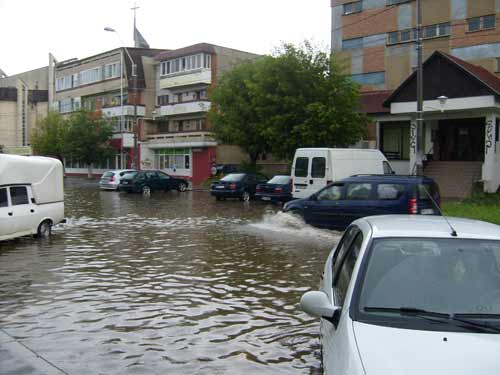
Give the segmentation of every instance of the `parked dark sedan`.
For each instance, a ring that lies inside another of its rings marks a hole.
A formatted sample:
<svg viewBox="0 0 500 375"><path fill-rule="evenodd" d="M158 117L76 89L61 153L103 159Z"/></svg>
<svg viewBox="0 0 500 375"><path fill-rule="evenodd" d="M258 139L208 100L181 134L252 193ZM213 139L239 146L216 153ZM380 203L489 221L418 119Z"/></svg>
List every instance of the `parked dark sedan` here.
<svg viewBox="0 0 500 375"><path fill-rule="evenodd" d="M133 173L131 173L122 178L119 188L123 191L128 192L136 192L149 193L152 191L156 191L160 190L167 191L175 189L181 192L185 191L188 186L188 182L184 179L171 176L162 171L156 170L147 170L145 171L140 171Z"/></svg>
<svg viewBox="0 0 500 375"><path fill-rule="evenodd" d="M368 175L359 175L347 178L331 184L306 198L290 201L283 206L283 211L295 213L301 215L307 224L315 226L339 230L343 230L356 219L368 216L394 214L407 214L440 215L440 197L439 188L435 181L430 178L422 176Z"/></svg>
<svg viewBox="0 0 500 375"><path fill-rule="evenodd" d="M239 198L240 200L247 201L255 196L257 183L265 183L268 179L266 176L258 174L248 173L233 173L226 176L220 180L211 184L211 195L216 197L217 200L228 198Z"/></svg>
<svg viewBox="0 0 500 375"><path fill-rule="evenodd" d="M288 201L292 199L292 179L290 176L282 175L277 175L270 180L266 183L257 185L255 197L264 201L283 202Z"/></svg>

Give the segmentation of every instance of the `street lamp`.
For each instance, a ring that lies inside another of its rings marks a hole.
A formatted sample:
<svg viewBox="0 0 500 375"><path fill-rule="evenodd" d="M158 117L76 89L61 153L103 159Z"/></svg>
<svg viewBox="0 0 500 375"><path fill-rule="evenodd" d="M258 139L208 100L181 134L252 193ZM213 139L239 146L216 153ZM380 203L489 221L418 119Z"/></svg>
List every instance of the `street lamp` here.
<svg viewBox="0 0 500 375"><path fill-rule="evenodd" d="M133 79L134 105L134 127L133 131L134 139L134 157L132 160L132 168L136 169L140 164L138 159L139 155L138 150L138 139L137 106L137 66L129 53L127 48L123 42L118 32L114 29L110 27L105 27L104 31L112 32L116 34L131 63L132 71L131 75ZM123 51L120 55L121 59L121 96L121 124L123 125L124 120L123 101ZM122 148L123 146L123 134L122 136Z"/></svg>

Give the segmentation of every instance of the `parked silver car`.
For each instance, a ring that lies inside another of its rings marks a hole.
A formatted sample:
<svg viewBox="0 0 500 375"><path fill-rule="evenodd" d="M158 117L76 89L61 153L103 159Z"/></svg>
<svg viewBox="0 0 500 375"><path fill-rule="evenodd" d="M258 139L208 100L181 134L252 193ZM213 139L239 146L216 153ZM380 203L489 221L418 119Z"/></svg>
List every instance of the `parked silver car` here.
<svg viewBox="0 0 500 375"><path fill-rule="evenodd" d="M301 299L302 310L321 319L320 333L324 374L356 375L361 374L379 375L396 374L414 375L421 374L449 374L460 375L471 374L492 375L500 373L499 349L500 343L500 226L479 221L438 216L409 215L405 216L388 215L362 218L352 223L337 246L327 259L319 290L306 292Z"/></svg>
<svg viewBox="0 0 500 375"><path fill-rule="evenodd" d="M130 173L137 171L133 169L125 169L123 170L114 170L105 172L101 177L99 184L100 189L107 190L114 190L118 191L120 182L122 177Z"/></svg>

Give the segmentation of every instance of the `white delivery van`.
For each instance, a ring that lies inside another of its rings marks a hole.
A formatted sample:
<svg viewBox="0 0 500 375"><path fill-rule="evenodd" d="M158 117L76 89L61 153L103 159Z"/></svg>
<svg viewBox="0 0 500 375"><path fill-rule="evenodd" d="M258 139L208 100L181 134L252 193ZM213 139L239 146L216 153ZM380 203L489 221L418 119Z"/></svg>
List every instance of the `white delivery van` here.
<svg viewBox="0 0 500 375"><path fill-rule="evenodd" d="M357 174L393 174L392 169L386 158L381 151L373 149L335 148L301 148L296 150L292 167L293 189L293 198L303 198L308 197L323 187L335 181Z"/></svg>
<svg viewBox="0 0 500 375"><path fill-rule="evenodd" d="M56 159L44 157L37 157L0 154L0 241L28 235L35 235L41 237L50 237L52 226L64 221L64 202L63 169L62 163Z"/></svg>

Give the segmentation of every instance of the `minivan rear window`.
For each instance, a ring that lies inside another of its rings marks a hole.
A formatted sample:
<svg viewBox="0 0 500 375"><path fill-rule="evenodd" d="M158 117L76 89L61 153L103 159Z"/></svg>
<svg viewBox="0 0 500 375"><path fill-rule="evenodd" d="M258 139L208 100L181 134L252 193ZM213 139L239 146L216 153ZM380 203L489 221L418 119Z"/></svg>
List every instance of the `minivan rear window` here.
<svg viewBox="0 0 500 375"><path fill-rule="evenodd" d="M399 184L379 184L377 187L377 198L381 200L398 200L404 194L405 190L405 185Z"/></svg>
<svg viewBox="0 0 500 375"><path fill-rule="evenodd" d="M308 173L308 168L309 158L305 157L299 157L296 159L295 166L295 176L298 177L307 177Z"/></svg>
<svg viewBox="0 0 500 375"><path fill-rule="evenodd" d="M439 201L439 191L436 184L433 184L427 183L425 184L418 184L418 190L419 200L429 201L431 200L429 196L430 195L435 202Z"/></svg>
<svg viewBox="0 0 500 375"><path fill-rule="evenodd" d="M311 173L311 177L314 178L325 178L326 160L324 157L314 157L312 160Z"/></svg>

